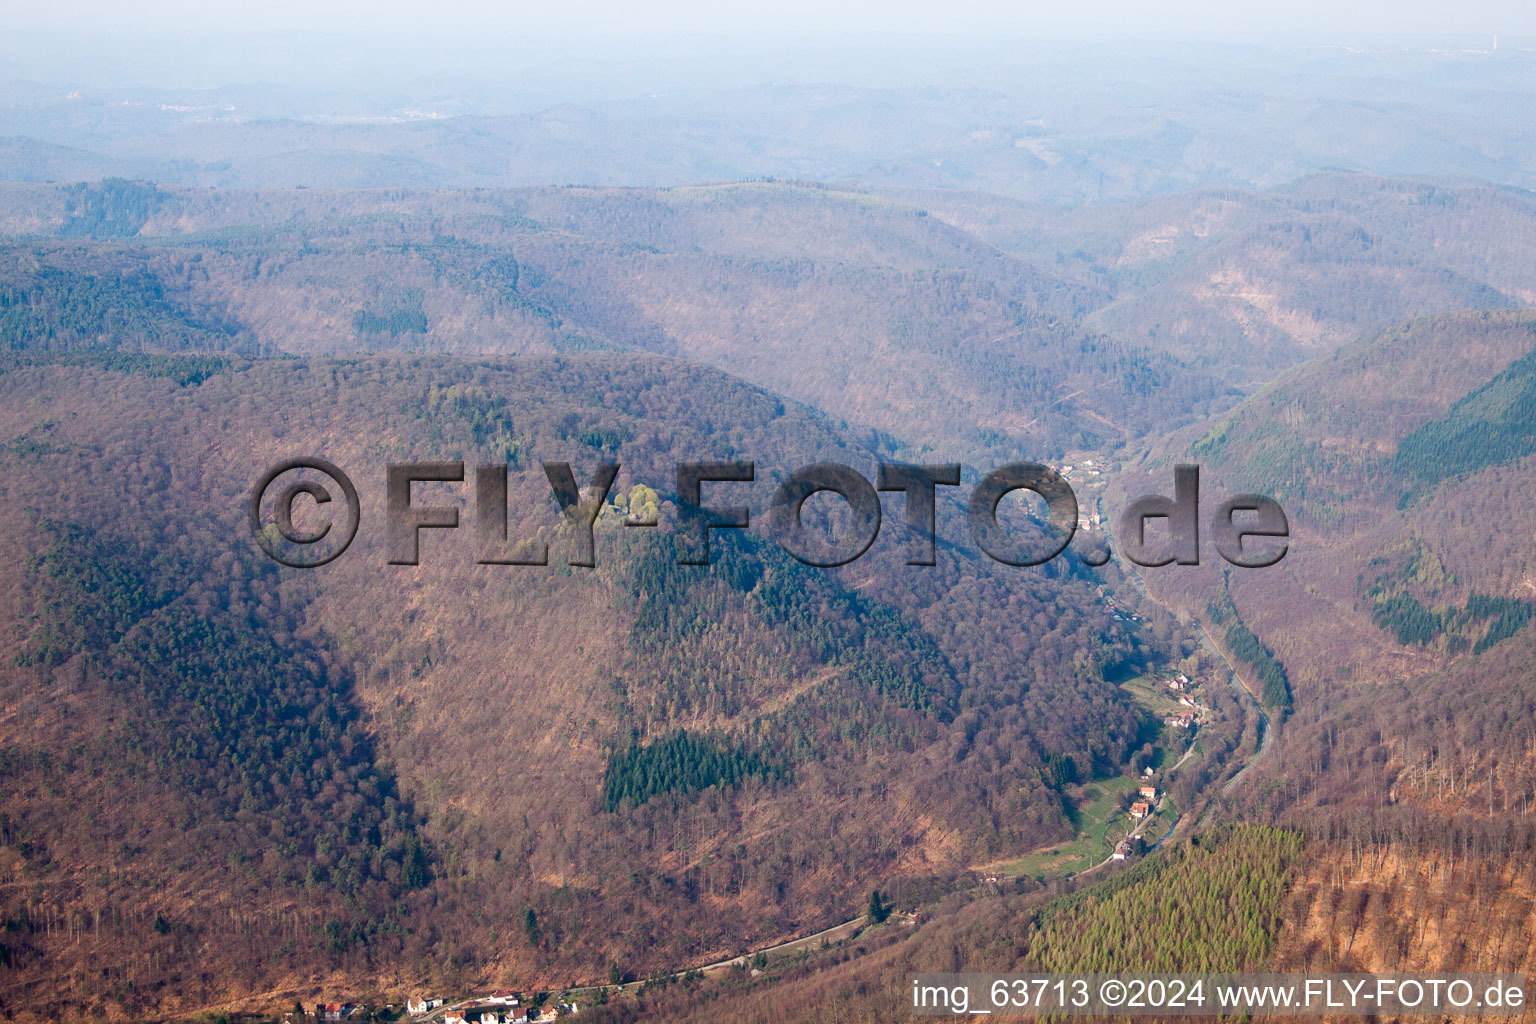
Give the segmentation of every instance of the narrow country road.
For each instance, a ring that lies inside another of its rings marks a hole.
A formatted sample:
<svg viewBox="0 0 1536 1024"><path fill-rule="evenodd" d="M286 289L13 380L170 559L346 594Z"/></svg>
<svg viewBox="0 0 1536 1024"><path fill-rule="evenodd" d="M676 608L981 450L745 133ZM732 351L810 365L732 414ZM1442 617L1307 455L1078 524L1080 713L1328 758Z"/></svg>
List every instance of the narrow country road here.
<svg viewBox="0 0 1536 1024"><path fill-rule="evenodd" d="M531 998L561 994L575 995L608 989L620 992L635 989L650 982L679 978L695 971L706 974L746 965L755 956L790 952L821 940L836 941L854 933L869 922L866 914L822 930L767 947L742 953L703 965L684 968L616 986L598 984L573 988L530 993ZM1230 792L1271 748L1273 736L1269 721L1257 696L1197 618L1194 622L1205 647L1225 664L1230 674L1229 684L1251 702L1259 716L1261 739L1259 748L1249 762L1223 786L1223 793ZM463 999L415 1019L423 1024L437 1024L448 1013L473 1004L475 999ZM1187 816L1180 814L1161 837L1147 847L1149 853L1159 848L1175 833ZM1081 878L1099 871L1114 861L1113 852L1103 860L1077 873L1074 877ZM1148 591L1138 572L1131 572L1126 576L1144 596L1163 607ZM1170 775L1185 763L1195 752L1193 744L1168 771ZM1130 834L1131 838L1138 837L1154 817L1150 815L1140 821ZM1159 802L1159 809L1168 798L1166 792Z"/></svg>
<svg viewBox="0 0 1536 1024"><path fill-rule="evenodd" d="M1221 789L1224 794L1233 790L1249 772L1271 748L1274 731L1257 693L1248 683L1199 620L1193 619L1194 624L1198 630L1203 646L1226 666L1230 674L1229 683L1249 700L1259 717L1260 746L1253 756ZM1152 596L1139 572L1132 571L1127 573L1127 577L1142 595L1178 619L1178 614Z"/></svg>

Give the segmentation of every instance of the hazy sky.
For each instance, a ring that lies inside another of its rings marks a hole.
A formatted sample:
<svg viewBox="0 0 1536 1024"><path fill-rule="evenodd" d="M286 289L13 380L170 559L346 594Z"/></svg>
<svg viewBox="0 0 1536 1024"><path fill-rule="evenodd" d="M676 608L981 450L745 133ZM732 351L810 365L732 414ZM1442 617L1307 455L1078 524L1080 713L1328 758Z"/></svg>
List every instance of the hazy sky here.
<svg viewBox="0 0 1536 1024"><path fill-rule="evenodd" d="M235 3L204 0L58 0L28 4L6 0L8 29L104 29L176 34L249 30L436 32L758 32L852 31L989 33L1146 32L1189 34L1289 31L1307 34L1485 34L1536 35L1536 4L1528 0L1292 0L1259 3L1252 0L1092 0L1080 3L978 0L781 0L753 3L694 0L541 0L535 3L497 3L486 0L268 0Z"/></svg>

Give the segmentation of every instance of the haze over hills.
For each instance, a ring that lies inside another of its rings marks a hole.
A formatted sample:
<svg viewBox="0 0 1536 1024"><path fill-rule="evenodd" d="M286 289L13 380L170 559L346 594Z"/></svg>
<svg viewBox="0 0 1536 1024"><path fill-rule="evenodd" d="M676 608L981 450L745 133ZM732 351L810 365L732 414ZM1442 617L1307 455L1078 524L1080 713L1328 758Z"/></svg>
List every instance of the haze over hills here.
<svg viewBox="0 0 1536 1024"><path fill-rule="evenodd" d="M1264 46L1219 39L1157 42L1118 37L875 37L850 45L812 38L649 40L643 47L521 36L445 40L433 36L321 39L165 40L17 32L7 45L7 65L17 70L0 94L0 176L10 180L67 181L117 176L214 187L496 187L569 184L666 186L769 176L912 187L956 187L1045 202L1077 204L1209 188L1268 187L1329 168L1393 175L1463 176L1526 187L1536 186L1536 140L1522 107L1533 55L1516 39L1493 51L1491 37L1382 42L1278 40ZM123 44L161 70L152 85L121 69Z"/></svg>

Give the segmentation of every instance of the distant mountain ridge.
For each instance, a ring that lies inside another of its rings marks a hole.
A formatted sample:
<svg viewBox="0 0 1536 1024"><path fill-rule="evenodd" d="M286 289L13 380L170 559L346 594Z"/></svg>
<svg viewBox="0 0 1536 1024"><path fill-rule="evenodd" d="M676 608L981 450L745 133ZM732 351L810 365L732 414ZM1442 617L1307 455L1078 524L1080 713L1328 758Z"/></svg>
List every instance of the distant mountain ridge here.
<svg viewBox="0 0 1536 1024"><path fill-rule="evenodd" d="M960 443L975 451L1022 448L1037 456L1120 443L1210 414L1297 361L1417 315L1522 306L1536 294L1529 239L1536 236L1536 200L1518 191L1330 175L1263 193L1218 193L1064 212L942 191L888 195L805 184L759 183L668 189L547 189L461 192L205 192L134 183L0 187L0 228L13 237L8 257L90 281L130 263L165 297L241 336L199 344L298 354L385 350L478 354L605 349L653 352L703 361L912 444ZM71 291L51 299L34 287L25 305L78 301ZM189 342L141 337L140 348L183 348Z"/></svg>
<svg viewBox="0 0 1536 1024"><path fill-rule="evenodd" d="M463 193L365 192L210 193L111 180L103 185L0 187L0 214L12 259L95 280L127 260L183 306L216 307L252 351L324 354L385 350L471 354L608 350L657 353L708 363L858 424L919 445L960 444L972 450L1023 446L1042 456L1076 445L1122 441L1173 415L1183 420L1232 400L1232 389L1172 357L1087 330L1078 318L1105 297L1003 253L916 208L867 193L791 184L750 183L666 190L566 189ZM60 345L95 344L70 292L47 294L31 286L20 306L69 305L54 318L83 325ZM168 336L136 340L146 350L185 348Z"/></svg>
<svg viewBox="0 0 1536 1024"><path fill-rule="evenodd" d="M497 188L573 184L659 187L765 177L922 188L967 189L1070 206L1216 188L1265 188L1331 168L1378 174L1473 178L1531 188L1536 136L1520 110L1529 101L1530 51L1485 49L1490 39L1446 51L1441 41L1356 47L1325 42L1161 41L1157 46L1101 33L1086 38L885 37L854 46L849 40L755 39L743 51L725 38L680 60L676 40L649 36L623 59L600 56L607 46L542 43L535 37L460 40L286 41L281 50L306 53L309 66L274 69L239 43L198 40L196 88L148 87L114 81L119 56L111 42L72 73L67 53L92 49L90 40L36 41L20 32L8 41L11 67L33 67L32 78L0 84L0 179L66 181L116 176L215 188ZM165 76L190 58L168 41L145 41ZM339 81L328 73L339 49L350 75Z"/></svg>

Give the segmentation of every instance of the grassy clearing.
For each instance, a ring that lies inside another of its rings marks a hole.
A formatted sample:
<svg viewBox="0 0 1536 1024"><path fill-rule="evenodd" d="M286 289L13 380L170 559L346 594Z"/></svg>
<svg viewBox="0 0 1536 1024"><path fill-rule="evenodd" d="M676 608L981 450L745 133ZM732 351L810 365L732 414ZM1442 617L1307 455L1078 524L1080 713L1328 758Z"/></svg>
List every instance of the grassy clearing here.
<svg viewBox="0 0 1536 1024"><path fill-rule="evenodd" d="M1051 876L1082 871L1099 863L1109 855L1115 842L1128 832L1132 824L1124 809L1124 797L1138 788L1139 780L1127 776L1093 782L1085 788L1085 800L1079 804L1077 814L1079 833L1075 839L1053 847L1037 851L1001 866L1003 873L1014 875Z"/></svg>
<svg viewBox="0 0 1536 1024"><path fill-rule="evenodd" d="M1160 719L1177 712L1188 709L1178 703L1177 699L1161 680L1146 676L1138 676L1122 684L1122 688L1126 689L1138 704Z"/></svg>

